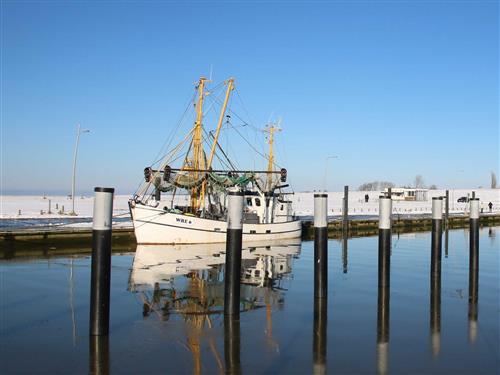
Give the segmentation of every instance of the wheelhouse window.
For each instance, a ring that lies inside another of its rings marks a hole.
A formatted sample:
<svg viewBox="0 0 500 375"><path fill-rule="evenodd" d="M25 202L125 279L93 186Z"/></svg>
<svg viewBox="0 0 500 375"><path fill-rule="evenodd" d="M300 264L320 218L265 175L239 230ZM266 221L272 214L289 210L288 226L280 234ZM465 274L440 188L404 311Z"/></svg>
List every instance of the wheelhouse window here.
<svg viewBox="0 0 500 375"><path fill-rule="evenodd" d="M255 198L255 205L259 207L261 206L260 198Z"/></svg>
<svg viewBox="0 0 500 375"><path fill-rule="evenodd" d="M252 206L252 198L248 198L246 199L247 203L247 206Z"/></svg>

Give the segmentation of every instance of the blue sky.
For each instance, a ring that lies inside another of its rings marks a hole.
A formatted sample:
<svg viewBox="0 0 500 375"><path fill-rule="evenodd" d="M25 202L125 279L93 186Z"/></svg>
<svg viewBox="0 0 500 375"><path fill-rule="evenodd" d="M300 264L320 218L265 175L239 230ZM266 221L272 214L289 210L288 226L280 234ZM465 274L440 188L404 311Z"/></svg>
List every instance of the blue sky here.
<svg viewBox="0 0 500 375"><path fill-rule="evenodd" d="M489 187L489 171L498 171L499 146L498 1L438 1L224 2L2 2L2 85L2 188L7 191L69 192L76 122L92 131L81 138L78 168L78 191L91 191L94 186L115 186L119 193L131 193L142 179L142 169L152 161L185 108L186 99L193 93L193 83L213 67L214 82L233 76L254 126L263 127L272 113L283 118L283 131L278 137L277 158L287 167L295 190L322 189L326 156L338 155L338 159L329 160L328 188L337 190L346 184L355 188L365 181L386 180L400 185L412 183L416 174L422 174L426 183L446 187Z"/></svg>

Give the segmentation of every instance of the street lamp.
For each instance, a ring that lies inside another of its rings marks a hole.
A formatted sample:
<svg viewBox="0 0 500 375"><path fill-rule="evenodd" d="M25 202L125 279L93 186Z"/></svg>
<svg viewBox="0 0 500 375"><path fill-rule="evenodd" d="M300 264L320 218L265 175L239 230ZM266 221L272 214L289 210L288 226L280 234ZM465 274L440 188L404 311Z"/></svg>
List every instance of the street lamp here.
<svg viewBox="0 0 500 375"><path fill-rule="evenodd" d="M337 156L327 156L325 160L325 166L324 183L324 191L327 191L327 184L328 160L332 159L336 159L339 157Z"/></svg>
<svg viewBox="0 0 500 375"><path fill-rule="evenodd" d="M89 133L90 131L91 130L81 129L80 123L78 123L77 128L77 134L75 147L74 154L73 164L72 183L72 190L71 194L72 202L72 210L69 215L77 215L75 212L75 206L74 201L75 195L75 191L76 169L76 165L78 150L80 135L84 133Z"/></svg>

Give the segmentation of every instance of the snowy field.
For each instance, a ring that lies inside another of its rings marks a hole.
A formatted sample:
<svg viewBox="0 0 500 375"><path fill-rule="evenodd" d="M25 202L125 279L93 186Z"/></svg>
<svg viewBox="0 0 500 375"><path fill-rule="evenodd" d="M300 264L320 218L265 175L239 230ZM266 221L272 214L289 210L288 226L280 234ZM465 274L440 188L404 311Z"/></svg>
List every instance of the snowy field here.
<svg viewBox="0 0 500 375"><path fill-rule="evenodd" d="M368 192L364 191L349 191L348 201L349 215L378 215L378 198L381 193L373 191ZM393 213L410 214L430 214L432 205L432 197L445 196L445 190L428 190L428 201L403 201L393 200ZM314 192L305 193L301 192L292 196L293 205L296 216L313 216L313 200ZM489 211L488 202L493 203L493 212L500 212L500 189L475 189L476 198L480 198L480 206L485 213ZM456 190L449 190L450 201L449 205L450 213L463 213L468 211L468 203L458 203L457 200L462 197L472 196L472 190L464 189L458 189ZM341 215L342 209L343 192L328 192L328 215L331 216ZM369 197L368 203L365 203L364 198L367 193Z"/></svg>
<svg viewBox="0 0 500 375"><path fill-rule="evenodd" d="M65 196L20 196L6 195L0 197L0 220L0 227L6 227L1 224L9 222L9 227L16 226L17 221L22 226L39 226L43 222L45 226L82 227L90 227L93 208L93 196L80 196L75 198L75 210L77 216L70 215L72 207L71 199ZM349 215L362 216L372 216L378 214L378 198L380 192L349 191ZM418 202L412 201L393 201L393 213L411 215L430 214L432 197L437 196L444 196L445 190L430 190L427 201ZM114 199L114 207L113 214L115 227L131 227L131 223L128 208L129 195L117 195ZM298 216L313 216L313 210L314 192L299 192L289 196L293 203L294 212ZM480 206L485 213L489 212L488 203L493 202L493 212L500 213L500 189L475 189L476 197L480 198ZM461 190L450 190L450 212L454 214L468 212L468 203L457 203L457 198L471 196L472 190L459 189ZM328 192L328 216L340 216L342 212L342 206L343 192ZM175 204L185 205L188 201L187 196L177 196ZM365 194L369 194L369 202L364 201Z"/></svg>

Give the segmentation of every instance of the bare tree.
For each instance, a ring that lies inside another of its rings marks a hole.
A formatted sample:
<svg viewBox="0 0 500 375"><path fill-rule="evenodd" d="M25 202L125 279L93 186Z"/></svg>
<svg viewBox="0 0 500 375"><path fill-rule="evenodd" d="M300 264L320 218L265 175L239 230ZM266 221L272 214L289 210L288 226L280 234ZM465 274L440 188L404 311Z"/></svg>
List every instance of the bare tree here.
<svg viewBox="0 0 500 375"><path fill-rule="evenodd" d="M414 182L414 187L417 188L425 188L425 184L422 175L416 175Z"/></svg>
<svg viewBox="0 0 500 375"><path fill-rule="evenodd" d="M387 181L381 181L379 185L380 185L380 189L382 190L388 188L394 188L395 186L395 184L391 182Z"/></svg>
<svg viewBox="0 0 500 375"><path fill-rule="evenodd" d="M395 184L391 182L385 181L374 181L372 182L366 182L361 185L358 187L358 191L373 191L382 190L386 188L391 188L395 187Z"/></svg>
<svg viewBox="0 0 500 375"><path fill-rule="evenodd" d="M492 171L491 174L491 188L493 189L497 188L497 182L496 173Z"/></svg>
<svg viewBox="0 0 500 375"><path fill-rule="evenodd" d="M372 182L368 182L364 183L358 187L358 191L373 191L378 190L378 182L376 181Z"/></svg>

